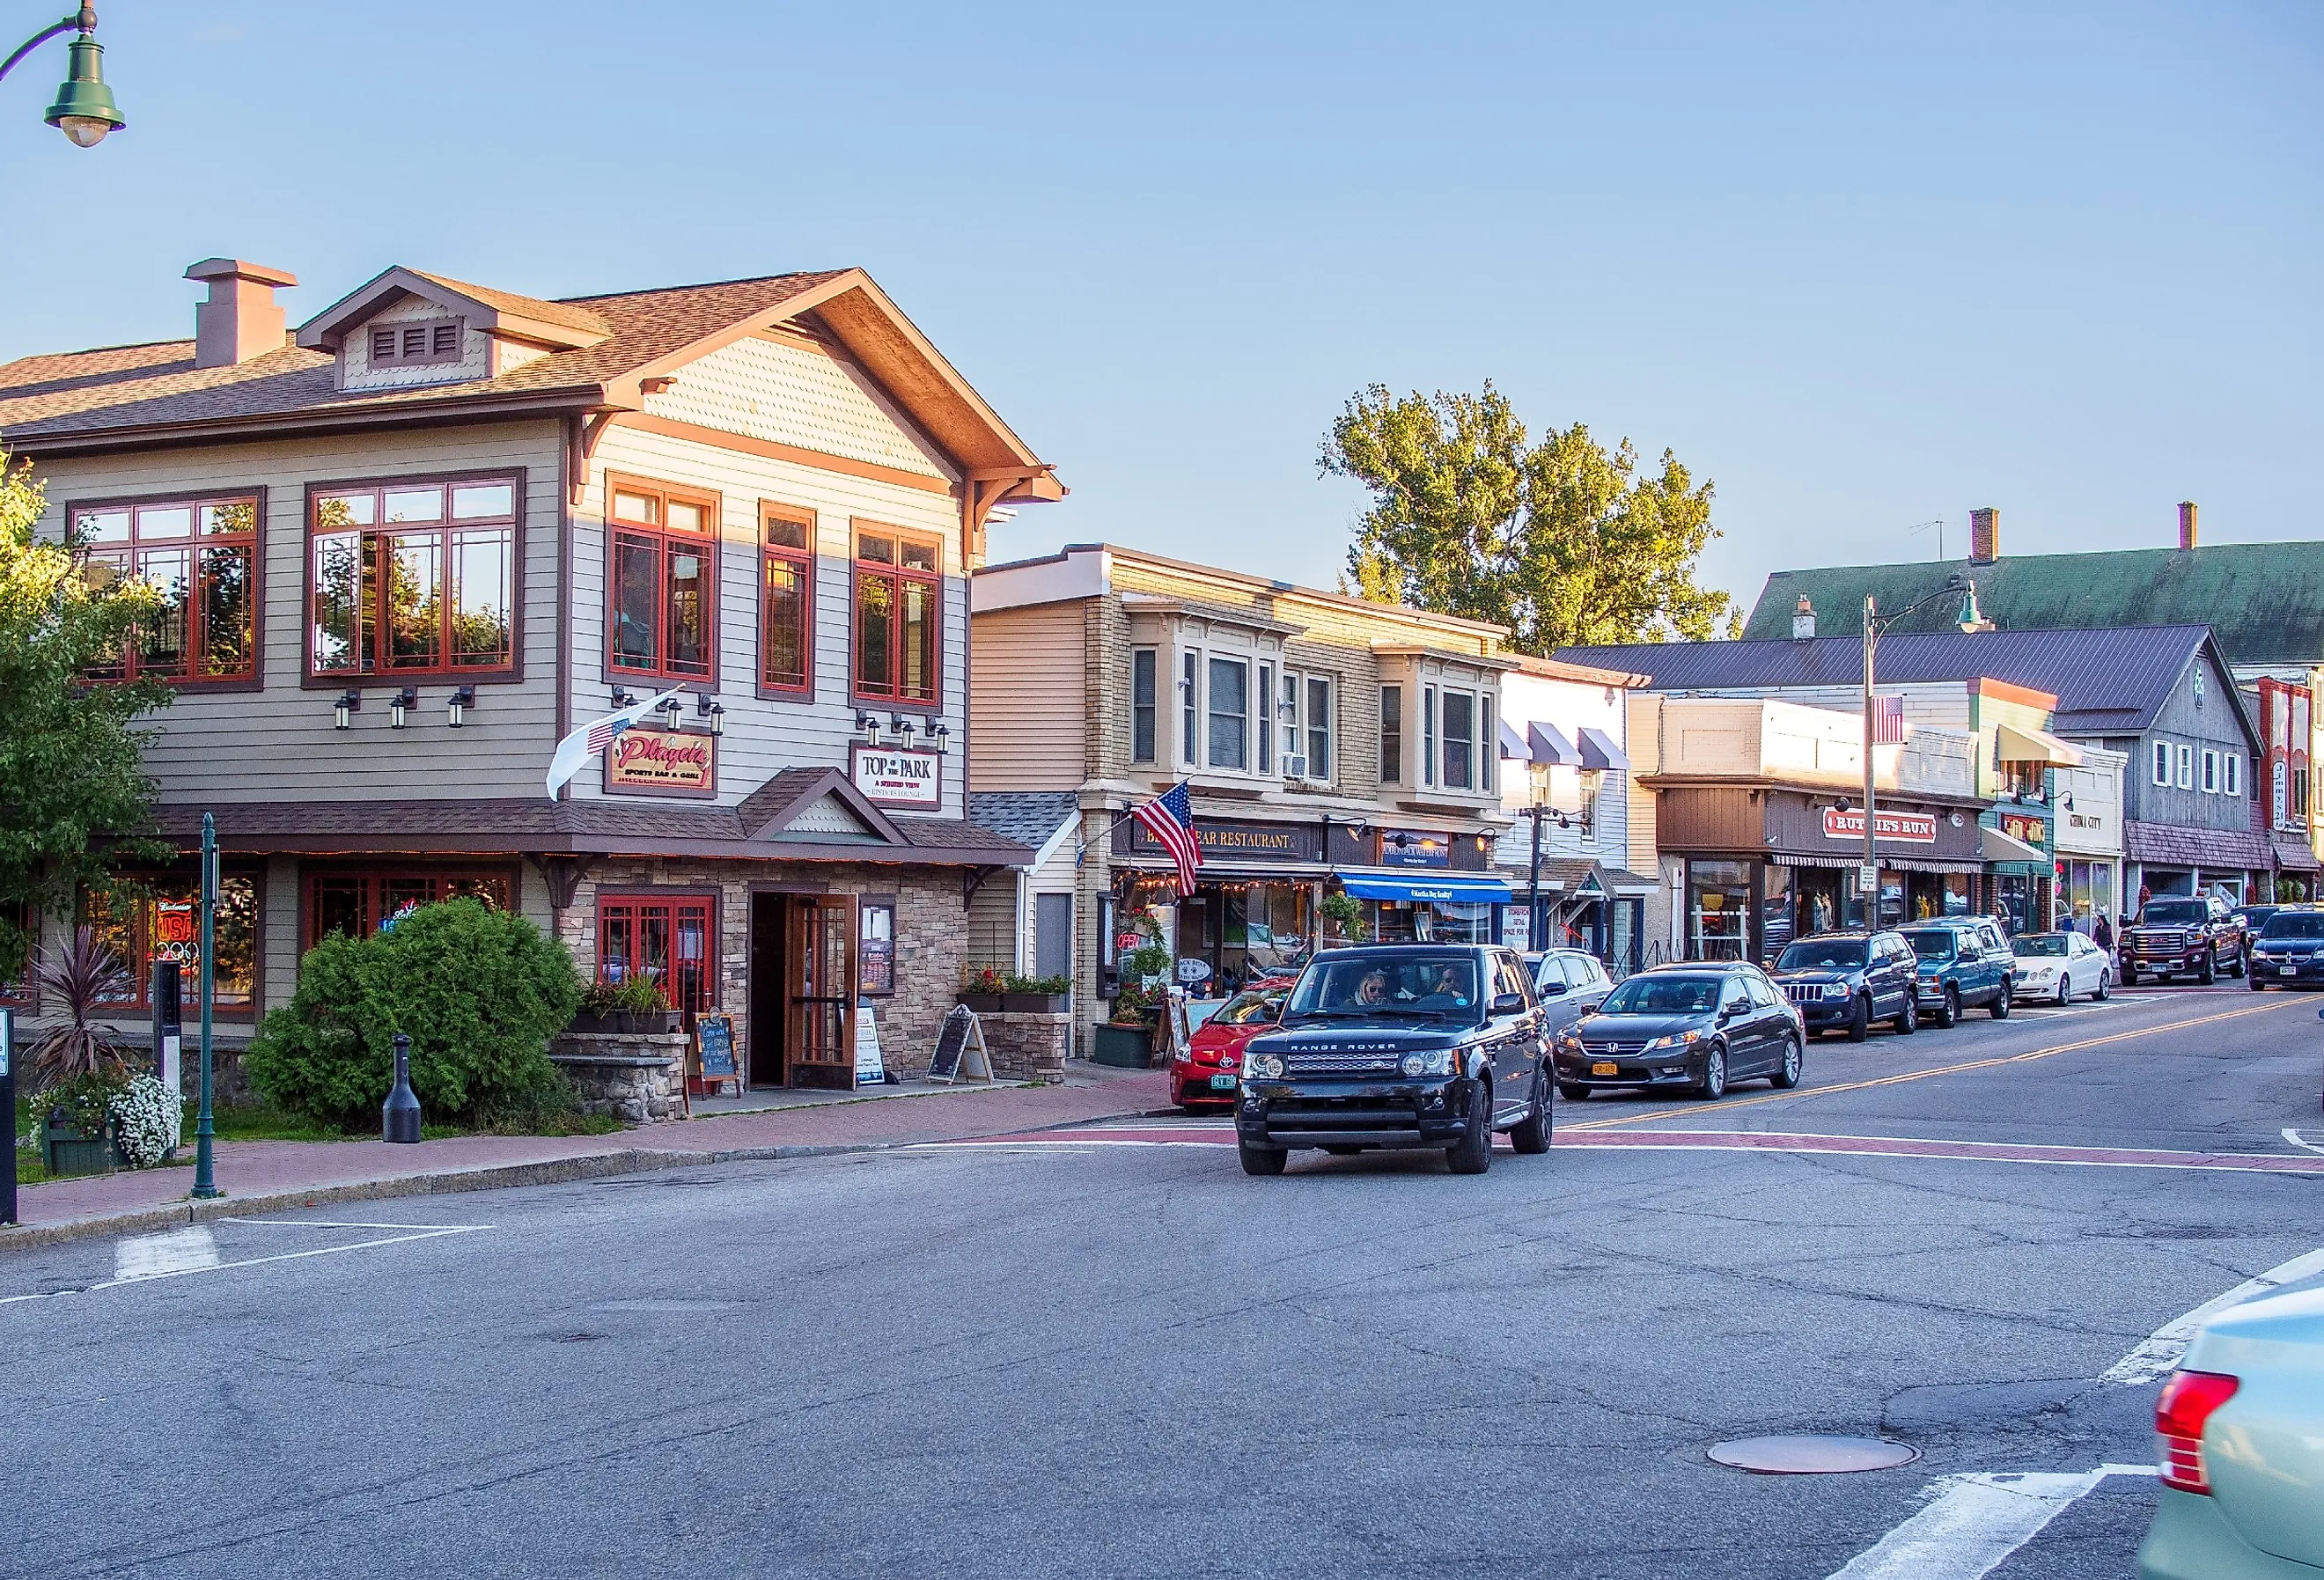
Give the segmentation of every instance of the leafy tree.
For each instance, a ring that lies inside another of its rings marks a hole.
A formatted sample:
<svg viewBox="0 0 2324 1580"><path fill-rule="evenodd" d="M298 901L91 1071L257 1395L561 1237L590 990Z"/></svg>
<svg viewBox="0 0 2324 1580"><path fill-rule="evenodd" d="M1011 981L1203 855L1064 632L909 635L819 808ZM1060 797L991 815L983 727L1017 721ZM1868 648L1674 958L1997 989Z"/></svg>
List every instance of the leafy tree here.
<svg viewBox="0 0 2324 1580"><path fill-rule="evenodd" d="M1701 483L1666 449L1658 474L1642 476L1629 439L1610 453L1580 423L1532 442L1507 399L1488 380L1481 393L1396 395L1377 384L1351 398L1322 446L1321 472L1359 480L1374 494L1348 555L1348 573L1360 596L1509 625L1515 650L1541 656L1564 645L1709 638L1722 614L1738 624L1729 595L1695 586L1695 562L1717 532L1711 521L1711 484Z"/></svg>
<svg viewBox="0 0 2324 1580"><path fill-rule="evenodd" d="M27 462L13 465L0 449L0 980L20 979L26 966L27 935L10 919L18 910L69 909L78 889L108 894L121 864L162 858L167 849L136 837L150 827L151 782L143 772L141 735L132 722L173 699L162 681L92 681L90 673L112 663L161 605L157 591L143 581L115 577L110 565L90 561L82 545L36 541L33 529L45 504Z"/></svg>

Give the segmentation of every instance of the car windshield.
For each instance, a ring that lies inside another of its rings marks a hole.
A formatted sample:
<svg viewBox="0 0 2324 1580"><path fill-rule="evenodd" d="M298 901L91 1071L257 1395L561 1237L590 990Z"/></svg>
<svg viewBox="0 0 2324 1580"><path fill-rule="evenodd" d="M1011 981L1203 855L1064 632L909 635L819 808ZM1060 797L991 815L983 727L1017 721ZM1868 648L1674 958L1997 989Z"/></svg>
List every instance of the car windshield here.
<svg viewBox="0 0 2324 1580"><path fill-rule="evenodd" d="M1861 967L1865 964L1867 945L1865 940L1830 939L1796 941L1784 948L1775 963L1775 970L1792 972L1822 969L1850 969Z"/></svg>
<svg viewBox="0 0 2324 1580"><path fill-rule="evenodd" d="M1401 949L1394 951L1334 951L1310 963L1293 993L1283 1020L1404 1015L1437 1020L1473 1021L1479 1015L1478 962L1474 954Z"/></svg>
<svg viewBox="0 0 2324 1580"><path fill-rule="evenodd" d="M2201 924L2209 919L2208 902L2199 900L2153 901L2144 908L2142 919L2149 924Z"/></svg>
<svg viewBox="0 0 2324 1580"><path fill-rule="evenodd" d="M1601 1004L1601 1012L1611 1014L1708 1014L1717 1007L1724 977L1711 975L1646 975L1628 977Z"/></svg>
<svg viewBox="0 0 2324 1580"><path fill-rule="evenodd" d="M1952 934L1949 931L1905 933L1918 958L1925 961L1945 961L1955 957L1955 945Z"/></svg>
<svg viewBox="0 0 2324 1580"><path fill-rule="evenodd" d="M2269 939L2286 938L2308 939L2324 938L2324 912L2280 912L2269 919L2260 937Z"/></svg>
<svg viewBox="0 0 2324 1580"><path fill-rule="evenodd" d="M1280 989L1265 991L1247 991L1237 995L1222 1007L1212 1019L1220 1024L1233 1026L1273 1023L1278 1019L1286 993Z"/></svg>
<svg viewBox="0 0 2324 1580"><path fill-rule="evenodd" d="M2068 953L2069 946L2066 936L2060 934L2023 935L2013 941L2013 951L2018 956L2062 956Z"/></svg>

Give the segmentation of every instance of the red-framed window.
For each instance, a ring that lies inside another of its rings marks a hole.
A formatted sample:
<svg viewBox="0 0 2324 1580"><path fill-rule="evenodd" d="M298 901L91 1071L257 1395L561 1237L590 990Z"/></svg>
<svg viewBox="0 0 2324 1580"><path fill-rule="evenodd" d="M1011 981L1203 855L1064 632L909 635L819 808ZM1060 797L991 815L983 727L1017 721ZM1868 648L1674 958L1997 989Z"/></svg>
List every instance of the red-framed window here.
<svg viewBox="0 0 2324 1580"><path fill-rule="evenodd" d="M941 702L940 680L942 602L941 547L938 540L861 522L855 525L853 594L853 692L858 698L918 707L935 707Z"/></svg>
<svg viewBox="0 0 2324 1580"><path fill-rule="evenodd" d="M174 681L246 681L257 679L258 496L254 494L77 507L69 513L75 541L87 545L89 559L146 581L161 592L161 605L155 615L143 624L124 651L90 671L100 679L152 678Z"/></svg>
<svg viewBox="0 0 2324 1580"><path fill-rule="evenodd" d="M716 677L717 507L715 497L632 478L608 476L608 666L614 676L715 682Z"/></svg>
<svg viewBox="0 0 2324 1580"><path fill-rule="evenodd" d="M102 1001L115 1010L150 1011L157 907L164 903L184 906L198 901L198 880L190 869L157 874L124 874L145 892L110 902L86 892L82 898L82 919L90 928L97 942L126 968L127 977L118 996ZM259 882L256 873L221 871L219 903L214 920L214 1004L221 1013L247 1016L254 1012L259 969ZM185 960L182 1006L189 1017L196 1006L198 956Z"/></svg>
<svg viewBox="0 0 2324 1580"><path fill-rule="evenodd" d="M598 977L614 984L641 973L663 986L673 1005L684 1012L688 1027L697 1014L715 1008L718 903L715 894L606 894L598 896Z"/></svg>
<svg viewBox="0 0 2324 1580"><path fill-rule="evenodd" d="M424 905L465 895L473 896L496 910L512 910L516 891L514 873L501 868L400 868L387 869L338 868L311 870L306 874L305 947L336 934L362 938L378 932L382 923L406 906Z"/></svg>
<svg viewBox="0 0 2324 1580"><path fill-rule="evenodd" d="M812 655L816 570L814 549L815 518L811 511L762 503L761 509L761 592L760 688L765 693L780 696L811 697L813 686Z"/></svg>
<svg viewBox="0 0 2324 1580"><path fill-rule="evenodd" d="M318 678L477 674L514 670L518 487L512 476L414 480L315 490L309 503L309 672Z"/></svg>

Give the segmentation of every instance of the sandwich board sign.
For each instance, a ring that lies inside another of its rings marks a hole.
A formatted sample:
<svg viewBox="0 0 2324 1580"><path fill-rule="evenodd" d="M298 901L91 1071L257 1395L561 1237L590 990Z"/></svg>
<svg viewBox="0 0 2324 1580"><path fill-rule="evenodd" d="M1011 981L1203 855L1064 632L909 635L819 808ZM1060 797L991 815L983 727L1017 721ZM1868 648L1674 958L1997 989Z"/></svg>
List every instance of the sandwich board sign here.
<svg viewBox="0 0 2324 1580"><path fill-rule="evenodd" d="M877 1030L874 1008L869 1002L859 1000L856 1014L854 1046L854 1084L857 1088L885 1084L887 1078Z"/></svg>
<svg viewBox="0 0 2324 1580"><path fill-rule="evenodd" d="M964 1005L956 1005L945 1015L931 1061L927 1080L949 1085L964 1079L992 1082L995 1078L977 1013Z"/></svg>

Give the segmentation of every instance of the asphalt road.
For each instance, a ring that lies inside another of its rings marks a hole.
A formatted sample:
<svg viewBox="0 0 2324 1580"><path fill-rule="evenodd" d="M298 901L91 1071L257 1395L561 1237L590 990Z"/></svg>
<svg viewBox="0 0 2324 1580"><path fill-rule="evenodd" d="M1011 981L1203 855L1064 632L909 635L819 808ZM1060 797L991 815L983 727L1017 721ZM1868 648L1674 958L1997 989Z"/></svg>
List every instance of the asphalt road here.
<svg viewBox="0 0 2324 1580"><path fill-rule="evenodd" d="M1976 1473L2079 1474L2152 1464L2152 1386L2098 1381L2158 1326L2249 1277L2324 1245L2324 1174L2253 1171L2232 1154L2324 1162L2324 999L2249 993L2239 983L1810 1049L1809 1085L1780 1098L1753 1084L1715 1106L1609 1097L1560 1105L1560 1147L1456 1178L1434 1158L1301 1159L1278 1180L1244 1178L1214 1122L1118 1126L1038 1138L398 1203L0 1257L7 1572L56 1575L1257 1575L1831 1576ZM2009 1579L2125 1575L2153 1495L2151 1480L2107 1475L1989 1572ZM1921 1451L1904 1469L1817 1478L1748 1475L1705 1460L1713 1441L1777 1431L1886 1435ZM1831 1139L1941 1141L1965 1157L1832 1150ZM2039 1147L2127 1149L2198 1162L2040 1160ZM1951 1550L1911 1568L1856 1574L1976 1575Z"/></svg>

